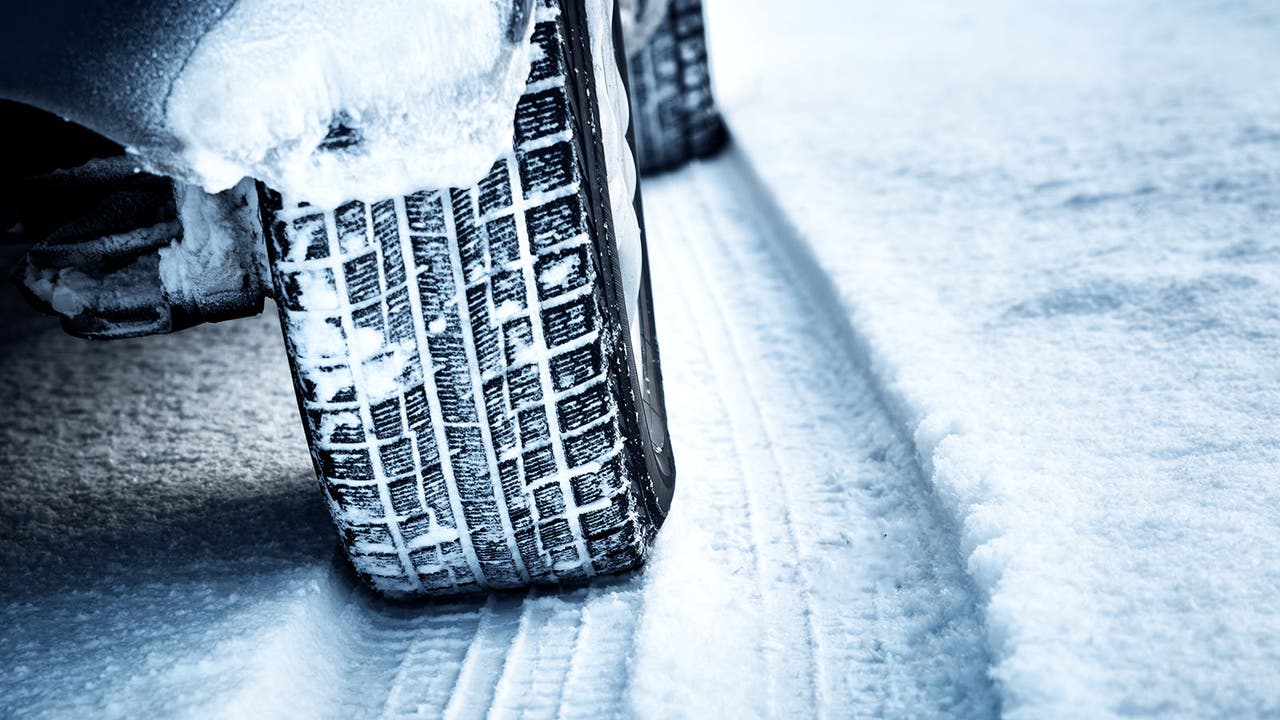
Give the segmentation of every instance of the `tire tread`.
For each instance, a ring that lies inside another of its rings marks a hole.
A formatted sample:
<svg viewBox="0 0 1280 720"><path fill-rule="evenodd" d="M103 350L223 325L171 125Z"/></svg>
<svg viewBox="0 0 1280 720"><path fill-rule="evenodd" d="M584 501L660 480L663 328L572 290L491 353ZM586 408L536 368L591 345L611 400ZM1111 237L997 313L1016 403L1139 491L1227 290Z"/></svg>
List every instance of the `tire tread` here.
<svg viewBox="0 0 1280 720"><path fill-rule="evenodd" d="M373 203L354 201L327 212L274 199L269 243L280 314L314 462L340 535L355 569L381 592L394 596L434 595L566 581L630 569L642 562L657 527L634 496L639 472L619 423L620 393L631 392L627 380L611 373L621 331L611 325L590 235L582 158L571 117L564 21L554 0L539 0L534 38L539 47L528 90L517 110L514 146L475 187L423 192Z"/></svg>

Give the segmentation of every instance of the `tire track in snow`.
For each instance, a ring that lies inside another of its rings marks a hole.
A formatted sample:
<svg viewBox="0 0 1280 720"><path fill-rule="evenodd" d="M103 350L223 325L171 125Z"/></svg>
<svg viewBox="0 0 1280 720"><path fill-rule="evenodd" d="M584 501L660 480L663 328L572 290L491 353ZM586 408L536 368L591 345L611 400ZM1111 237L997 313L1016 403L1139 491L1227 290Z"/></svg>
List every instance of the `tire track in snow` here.
<svg viewBox="0 0 1280 720"><path fill-rule="evenodd" d="M765 618L792 618L792 622L765 622L760 644L768 690L767 714L772 717L796 717L812 715L818 707L814 677L817 671L812 652L814 643L807 597L796 571L797 550L791 509L786 500L786 482L775 482L781 473L755 389L746 373L741 350L728 319L718 283L712 281L703 245L719 243L714 230L703 242L691 242L677 258L665 255L665 266L679 275L682 296L703 295L696 305L703 311L688 316L689 327L698 327L709 366L718 381L713 386L732 438L733 453L741 485L743 502L739 512L747 519L754 541L757 602ZM705 202L688 203L667 217L681 229L680 236L703 225L710 229L714 214L705 214ZM690 209L699 216L694 223L688 223ZM701 191L693 194L701 200Z"/></svg>
<svg viewBox="0 0 1280 720"><path fill-rule="evenodd" d="M705 375L735 417L723 420L758 429L756 456L771 461L772 467L746 462L748 474L776 473L775 511L789 512L796 556L794 574L781 562L782 593L793 592L807 602L773 600L772 609L789 608L783 617L769 617L769 607L762 607L762 629L790 628L789 646L764 650L784 665L805 653L794 646L804 638L795 608L808 607L817 714L829 716L969 717L993 714L997 705L988 678L984 639L969 580L958 563L956 538L938 513L913 458L912 448L875 398L843 315L832 312L821 287L798 254L769 197L752 182L735 150L725 156L647 186L648 218L662 258L654 273L664 286L657 291L665 365L685 372L704 356L713 371ZM695 406L708 415L705 393L676 393L672 417L683 490L723 471L702 458L714 455L694 429L681 427ZM720 309L725 331L718 333L692 283L699 283ZM785 683L775 683L773 699L794 703ZM672 307L684 308L691 321L671 323ZM655 690L642 661L637 683ZM701 268L701 274L685 270L679 286L669 284L689 264ZM775 546L757 548L757 553L779 552ZM756 405L736 399L754 394Z"/></svg>
<svg viewBox="0 0 1280 720"><path fill-rule="evenodd" d="M505 663L506 655L520 629L519 604L509 597L492 597L482 611L477 634L462 663L454 693L443 709L443 717L450 720L484 716L486 709L492 704L495 687L491 679L499 676Z"/></svg>

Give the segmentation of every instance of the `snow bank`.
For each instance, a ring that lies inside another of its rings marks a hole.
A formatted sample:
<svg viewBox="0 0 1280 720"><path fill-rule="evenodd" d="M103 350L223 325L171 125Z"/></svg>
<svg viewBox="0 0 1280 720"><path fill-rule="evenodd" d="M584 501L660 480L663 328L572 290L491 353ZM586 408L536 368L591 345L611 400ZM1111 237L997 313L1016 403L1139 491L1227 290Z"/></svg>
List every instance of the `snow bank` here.
<svg viewBox="0 0 1280 720"><path fill-rule="evenodd" d="M484 175L498 156L510 147L514 109L524 87L529 65L530 13L514 12L511 0L431 1L376 0L354 7L342 1L240 0L200 40L171 88L165 108L166 126L179 147L176 159L145 147L135 149L163 170L218 193L247 176L260 179L289 197L331 207L354 197L373 198L406 194L424 187L468 186Z"/></svg>
<svg viewBox="0 0 1280 720"><path fill-rule="evenodd" d="M711 5L708 21L720 92L738 142L820 268L837 283L840 304L865 343L868 365L917 447L921 463L962 537L960 551L985 598L988 640L1006 714L1013 718L1270 716L1280 713L1280 421L1280 260L1277 152L1280 148L1280 22L1262 2L1180 8L1140 1L1119 6L1066 2L1022 4L993 0L964 8L926 0L903 8L803 2L781 16L764 0Z"/></svg>

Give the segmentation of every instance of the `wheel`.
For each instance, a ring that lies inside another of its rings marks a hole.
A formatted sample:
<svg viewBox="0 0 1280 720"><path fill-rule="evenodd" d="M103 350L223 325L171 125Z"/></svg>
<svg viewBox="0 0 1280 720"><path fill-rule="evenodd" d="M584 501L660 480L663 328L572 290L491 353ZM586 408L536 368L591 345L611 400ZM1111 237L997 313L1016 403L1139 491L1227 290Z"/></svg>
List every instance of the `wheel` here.
<svg viewBox="0 0 1280 720"><path fill-rule="evenodd" d="M632 569L642 563L670 505L674 482L645 266L639 288L627 282L614 229L639 225L639 201L610 204L628 164L611 158L598 104L612 92L600 69L616 73L617 52L594 53L584 0L536 0L534 57L528 87L516 111L514 151L499 160L475 187L432 190L375 202L352 201L329 212L300 205L264 189L261 197L277 303L313 461L342 542L357 573L379 591L393 597L437 595L569 581ZM636 292L634 340L628 313L628 289ZM612 32L594 47L613 47L619 26Z"/></svg>
<svg viewBox="0 0 1280 720"><path fill-rule="evenodd" d="M654 172L675 167L693 158L710 156L724 144L726 133L712 93L701 0L670 0L665 16L642 47L630 49L630 81L632 106L635 117L636 148L639 166L643 172Z"/></svg>

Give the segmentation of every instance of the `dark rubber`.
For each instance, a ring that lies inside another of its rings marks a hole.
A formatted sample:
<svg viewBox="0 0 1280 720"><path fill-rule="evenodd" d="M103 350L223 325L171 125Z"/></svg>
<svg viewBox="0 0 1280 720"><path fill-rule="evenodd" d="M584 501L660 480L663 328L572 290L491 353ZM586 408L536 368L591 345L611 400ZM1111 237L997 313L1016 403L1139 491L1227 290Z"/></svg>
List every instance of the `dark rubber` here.
<svg viewBox="0 0 1280 720"><path fill-rule="evenodd" d="M723 145L727 137L722 119L716 107L711 86L701 0L670 0L666 16L644 47L632 50L630 61L630 83L638 165L646 173L672 169L691 159L709 156Z"/></svg>
<svg viewBox="0 0 1280 720"><path fill-rule="evenodd" d="M655 490L643 401L630 351L605 182L582 0L538 0L535 7L535 60L515 117L515 152L501 158L475 187L423 192L373 203L351 202L332 211L318 211L263 193L275 290L312 457L344 546L357 572L382 593L397 597L451 594L576 580L640 566L670 503L671 471L662 472L662 488Z"/></svg>

